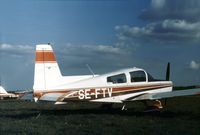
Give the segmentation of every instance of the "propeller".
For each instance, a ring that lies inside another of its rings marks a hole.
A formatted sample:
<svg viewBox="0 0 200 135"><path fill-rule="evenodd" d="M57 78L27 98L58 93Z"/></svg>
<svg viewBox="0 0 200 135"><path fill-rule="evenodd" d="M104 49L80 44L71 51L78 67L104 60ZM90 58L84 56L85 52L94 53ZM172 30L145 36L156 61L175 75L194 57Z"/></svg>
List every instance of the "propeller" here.
<svg viewBox="0 0 200 135"><path fill-rule="evenodd" d="M170 63L168 61L166 72L166 81L169 81L170 77ZM164 99L164 104L166 107L167 103L167 99Z"/></svg>
<svg viewBox="0 0 200 135"><path fill-rule="evenodd" d="M168 61L166 72L166 81L169 81L170 77L170 63Z"/></svg>

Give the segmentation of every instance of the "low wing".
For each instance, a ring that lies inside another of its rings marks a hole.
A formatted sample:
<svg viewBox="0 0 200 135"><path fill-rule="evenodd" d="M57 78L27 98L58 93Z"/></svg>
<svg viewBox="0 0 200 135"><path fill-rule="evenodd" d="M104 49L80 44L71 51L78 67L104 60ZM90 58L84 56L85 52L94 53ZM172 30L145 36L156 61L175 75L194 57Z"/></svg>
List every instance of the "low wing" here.
<svg viewBox="0 0 200 135"><path fill-rule="evenodd" d="M158 99L169 98L181 96L185 96L196 95L200 95L200 88L197 88L195 89L179 90L170 92L156 93L149 93L138 96L132 99L132 101L141 100L154 100Z"/></svg>
<svg viewBox="0 0 200 135"><path fill-rule="evenodd" d="M56 102L58 98L62 96L64 94L58 93L50 93L43 95L40 99L40 100L45 101ZM24 95L19 98L22 100L30 100L30 101L34 100L33 92L27 92L22 94Z"/></svg>

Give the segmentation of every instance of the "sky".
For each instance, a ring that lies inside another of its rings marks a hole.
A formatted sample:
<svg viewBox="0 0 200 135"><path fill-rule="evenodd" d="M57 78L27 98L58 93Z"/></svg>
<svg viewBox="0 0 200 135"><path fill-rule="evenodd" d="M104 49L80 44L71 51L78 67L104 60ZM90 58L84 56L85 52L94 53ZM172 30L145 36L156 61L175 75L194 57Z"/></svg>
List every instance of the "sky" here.
<svg viewBox="0 0 200 135"><path fill-rule="evenodd" d="M175 85L183 85L200 84L200 5L200 0L105 0L0 0L0 74L3 86L8 90L17 90L32 89L34 76L34 68L35 48L36 44L40 44L51 43L56 54L57 60L63 75L70 75L91 74L86 65L89 64L95 74L100 74L123 68L132 67L139 67L144 69L156 78L165 79L166 66L169 61L171 64L171 79Z"/></svg>

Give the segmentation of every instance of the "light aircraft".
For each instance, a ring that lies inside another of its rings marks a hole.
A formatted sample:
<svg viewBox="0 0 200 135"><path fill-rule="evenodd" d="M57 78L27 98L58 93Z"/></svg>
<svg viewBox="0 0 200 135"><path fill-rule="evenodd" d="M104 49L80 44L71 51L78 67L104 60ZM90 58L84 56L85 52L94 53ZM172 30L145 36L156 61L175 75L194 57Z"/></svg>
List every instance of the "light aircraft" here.
<svg viewBox="0 0 200 135"><path fill-rule="evenodd" d="M0 84L0 99L3 100L1 99L6 99L19 98L17 97L19 96L12 93L8 93Z"/></svg>
<svg viewBox="0 0 200 135"><path fill-rule="evenodd" d="M159 80L155 79L148 73L143 69L134 67L132 68L123 69L108 73L100 75L90 75L68 76L62 76L54 53L52 48L50 44L41 44L36 46L36 50L35 67L34 76L33 97L36 102L43 101L50 101L56 104L63 104L69 102L97 102L109 104L117 103L121 103L123 105L122 109L125 109L125 105L127 102L140 101L146 101L150 100L154 101L153 106L159 109L163 107L159 99L180 96L200 94L200 89L193 89L178 91L173 91L173 85L172 81L169 81L170 71L170 64L168 63L166 75L166 80Z"/></svg>

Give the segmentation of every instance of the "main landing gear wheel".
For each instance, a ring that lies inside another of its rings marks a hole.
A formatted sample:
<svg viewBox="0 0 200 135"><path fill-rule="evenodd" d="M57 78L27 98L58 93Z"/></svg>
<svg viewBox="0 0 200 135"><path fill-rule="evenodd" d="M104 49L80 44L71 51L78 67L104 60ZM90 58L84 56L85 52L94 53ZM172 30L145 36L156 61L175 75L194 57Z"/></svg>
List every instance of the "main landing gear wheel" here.
<svg viewBox="0 0 200 135"><path fill-rule="evenodd" d="M154 100L156 101L152 101L150 104L146 102L145 104L146 106L146 110L145 108L144 112L160 112L163 107L161 101L159 100Z"/></svg>

